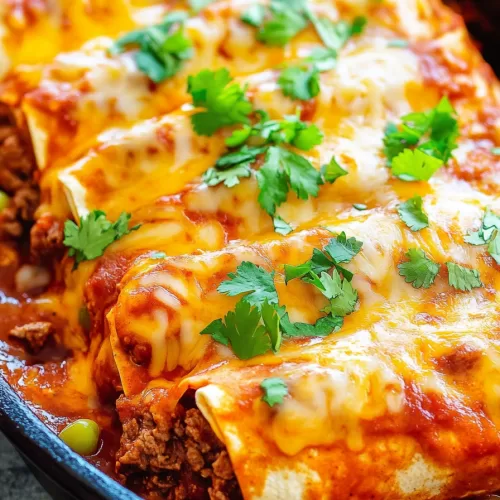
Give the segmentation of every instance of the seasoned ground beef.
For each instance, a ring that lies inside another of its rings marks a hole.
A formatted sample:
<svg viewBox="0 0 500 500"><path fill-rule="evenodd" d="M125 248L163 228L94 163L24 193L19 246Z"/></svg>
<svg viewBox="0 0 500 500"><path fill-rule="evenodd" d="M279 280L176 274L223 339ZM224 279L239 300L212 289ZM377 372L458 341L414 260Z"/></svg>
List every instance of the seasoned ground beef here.
<svg viewBox="0 0 500 500"><path fill-rule="evenodd" d="M38 263L42 262L49 263L52 259L62 255L64 248L63 244L64 234L63 223L57 218L50 214L45 214L38 218L31 230L30 234L31 240L31 246L30 248L32 261Z"/></svg>
<svg viewBox="0 0 500 500"><path fill-rule="evenodd" d="M166 418L154 417L147 408L134 413L127 421L123 422L123 432L117 457L116 469L122 481L130 487L137 488L147 498L165 498L169 500L209 500L235 500L243 498L233 471L231 461L223 444L217 437L206 420L197 408L186 408L190 405L178 404L174 413Z"/></svg>
<svg viewBox="0 0 500 500"><path fill-rule="evenodd" d="M39 190L34 177L36 170L36 165L28 134L23 132L23 127L17 124L23 120L20 116L16 117L9 107L0 103L0 189L9 195L10 201L7 207L0 212L0 239L19 238L30 225L33 219L34 213L39 203Z"/></svg>
<svg viewBox="0 0 500 500"><path fill-rule="evenodd" d="M43 348L47 341L54 333L54 328L50 322L34 322L13 328L9 333L10 336L21 340L25 343L27 348L31 353L36 354Z"/></svg>

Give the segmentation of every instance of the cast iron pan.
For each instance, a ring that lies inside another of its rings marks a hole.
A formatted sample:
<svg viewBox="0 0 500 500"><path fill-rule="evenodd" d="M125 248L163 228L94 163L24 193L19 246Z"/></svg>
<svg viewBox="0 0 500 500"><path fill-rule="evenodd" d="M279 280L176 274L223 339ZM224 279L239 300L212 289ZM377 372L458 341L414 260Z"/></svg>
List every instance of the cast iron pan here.
<svg viewBox="0 0 500 500"><path fill-rule="evenodd" d="M140 500L138 497L98 470L72 451L36 417L0 375L0 429L17 449L39 481L55 500ZM485 57L500 76L500 54L498 44L500 37L494 27L500 25L500 1L486 0L445 0L461 11L468 23L469 29L477 41Z"/></svg>
<svg viewBox="0 0 500 500"><path fill-rule="evenodd" d="M34 415L28 407L0 375L0 429L17 449L38 480L55 500L141 500L137 496L98 470L72 451Z"/></svg>

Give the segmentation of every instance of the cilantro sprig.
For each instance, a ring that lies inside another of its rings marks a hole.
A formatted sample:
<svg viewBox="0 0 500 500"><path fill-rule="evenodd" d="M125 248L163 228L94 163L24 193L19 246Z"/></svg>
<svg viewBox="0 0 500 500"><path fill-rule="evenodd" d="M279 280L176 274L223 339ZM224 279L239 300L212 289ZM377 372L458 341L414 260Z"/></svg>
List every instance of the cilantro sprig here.
<svg viewBox="0 0 500 500"><path fill-rule="evenodd" d="M300 0L272 0L268 8L261 4L253 5L242 14L241 20L257 29L257 39L261 42L268 45L281 47L285 45L308 25L305 2Z"/></svg>
<svg viewBox="0 0 500 500"><path fill-rule="evenodd" d="M412 248L405 254L409 261L399 264L398 267L400 276L405 278L406 283L411 283L414 288L429 288L434 282L439 272L440 266L428 258L422 250L414 248Z"/></svg>
<svg viewBox="0 0 500 500"><path fill-rule="evenodd" d="M206 109L191 116L191 121L194 129L198 135L210 136L224 126L249 123L248 115L253 111L252 104L246 99L245 89L238 84L233 82L228 70L223 68L215 71L203 70L197 74L188 77L188 91L192 97L194 106Z"/></svg>
<svg viewBox="0 0 500 500"><path fill-rule="evenodd" d="M483 287L478 270L467 268L452 262L447 262L446 264L448 271L449 282L450 286L462 291L470 291L474 288Z"/></svg>
<svg viewBox="0 0 500 500"><path fill-rule="evenodd" d="M478 246L481 245L487 245L487 250L490 255L495 261L496 263L500 265L500 217L495 214L486 208L479 230L468 234L464 239L467 243Z"/></svg>
<svg viewBox="0 0 500 500"><path fill-rule="evenodd" d="M107 220L105 212L99 210L95 210L86 215L81 217L79 226L74 222L70 220L66 221L64 227L64 234L65 238L63 244L69 248L68 256L75 257L74 269L76 269L81 262L94 259L100 256L102 256L107 247L120 238L139 228L140 224L129 229L128 226L131 215L127 213L123 212L115 222Z"/></svg>
<svg viewBox="0 0 500 500"><path fill-rule="evenodd" d="M316 287L328 299L328 303L322 311L326 314L313 324L296 322L292 323L284 306L279 306L279 300L274 281L274 272L270 272L250 262L244 262L238 266L235 273L228 273L228 279L219 284L218 291L229 296L243 295L236 305L234 311L229 311L224 318L212 321L200 334L210 335L215 341L231 347L236 356L242 359L248 359L271 351L275 353L279 351L283 337L327 336L339 330L343 324L343 317L354 312L358 299L357 293L351 285L352 273L343 268L339 263L348 263L360 251L362 243L353 238L347 239L345 233L341 233L337 238L333 238L322 251L315 249L310 260L299 266L285 266L285 282L299 278L306 283Z"/></svg>
<svg viewBox="0 0 500 500"><path fill-rule="evenodd" d="M241 179L251 176L251 167L260 158L264 159L256 175L259 191L258 201L262 208L273 218L275 229L283 235L291 231L291 227L276 215L276 209L287 200L289 191L293 190L300 200L318 196L320 186L326 182L332 183L339 177L348 173L333 159L319 171L314 167L308 159L285 146L292 146L299 150L308 151L322 142L323 135L316 125L306 124L297 115L286 116L284 120L270 120L266 113L259 111L260 121L252 126L246 125L234 131L225 143L232 149L220 158L213 167L204 174L203 179L207 185L213 186L223 183L228 187L232 187L239 183Z"/></svg>
<svg viewBox="0 0 500 500"><path fill-rule="evenodd" d="M442 166L452 157L453 150L457 148L457 141L459 134L459 129L455 110L445 96L435 108L426 112L416 113L411 113L402 117L400 126L390 123L386 128L384 142L384 152L394 175L402 180L409 181L427 181Z"/></svg>
<svg viewBox="0 0 500 500"><path fill-rule="evenodd" d="M402 221L413 231L418 231L427 227L428 227L429 223L428 217L422 207L422 199L420 196L416 196L402 203L398 207L398 213Z"/></svg>
<svg viewBox="0 0 500 500"><path fill-rule="evenodd" d="M121 53L131 47L139 49L134 54L135 63L141 72L145 73L154 83L160 83L176 74L180 69L185 60L189 59L193 56L192 42L184 35L183 24L187 17L186 13L180 12L175 12L166 16L162 23L132 31L115 41L109 52L114 55Z"/></svg>
<svg viewBox="0 0 500 500"><path fill-rule="evenodd" d="M312 22L325 46L313 49L310 55L297 63L282 70L278 82L284 95L299 100L308 100L317 96L320 91L320 73L336 68L339 50L344 46L351 37L361 33L367 20L361 17L355 18L352 24L345 21L334 23L326 18L319 18L308 11L308 17Z"/></svg>
<svg viewBox="0 0 500 500"><path fill-rule="evenodd" d="M434 282L440 271L440 265L428 258L421 249L411 248L406 254L408 261L398 265L399 274L404 277L406 282L412 284L414 288L429 288ZM470 291L474 288L480 288L482 284L478 270L468 268L452 262L447 262L446 266L448 270L448 278L449 285L461 291Z"/></svg>
<svg viewBox="0 0 500 500"><path fill-rule="evenodd" d="M260 386L264 393L261 399L271 407L277 404L282 404L285 398L288 394L288 388L286 382L282 379L278 377L273 377L271 378L266 378L261 382Z"/></svg>

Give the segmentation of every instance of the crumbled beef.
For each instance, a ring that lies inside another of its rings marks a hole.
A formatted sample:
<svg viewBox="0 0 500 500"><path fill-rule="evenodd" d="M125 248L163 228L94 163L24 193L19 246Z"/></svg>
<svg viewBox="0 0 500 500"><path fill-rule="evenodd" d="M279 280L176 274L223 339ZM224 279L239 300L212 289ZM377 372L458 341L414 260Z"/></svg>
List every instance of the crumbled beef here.
<svg viewBox="0 0 500 500"><path fill-rule="evenodd" d="M15 117L9 107L0 103L0 189L10 195L10 201L7 207L0 212L0 239L19 238L32 221L39 202L39 189L34 178L36 166L34 157L29 139L17 122L22 122L21 116Z"/></svg>
<svg viewBox="0 0 500 500"><path fill-rule="evenodd" d="M145 498L165 498L169 500L199 499L222 500L238 500L242 498L241 491L235 477L230 459L225 448L199 410L195 408L186 409L183 405L178 404L173 414L167 417L158 417L143 409L134 413L123 424L123 432L117 458L116 468L120 478L126 485L139 487Z"/></svg>
<svg viewBox="0 0 500 500"><path fill-rule="evenodd" d="M62 221L50 214L44 214L38 218L31 230L31 256L33 261L38 263L43 262L47 262L56 257L61 256L64 250L63 242L64 236L63 224Z"/></svg>
<svg viewBox="0 0 500 500"><path fill-rule="evenodd" d="M44 346L49 338L53 335L54 331L53 325L49 322L34 322L13 328L9 333L9 335L25 342L28 350L34 354L38 353Z"/></svg>

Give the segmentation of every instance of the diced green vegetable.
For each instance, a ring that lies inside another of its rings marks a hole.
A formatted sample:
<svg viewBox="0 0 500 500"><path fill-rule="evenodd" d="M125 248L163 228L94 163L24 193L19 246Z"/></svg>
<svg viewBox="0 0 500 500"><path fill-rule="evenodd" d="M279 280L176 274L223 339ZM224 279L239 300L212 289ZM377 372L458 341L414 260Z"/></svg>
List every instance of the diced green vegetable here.
<svg viewBox="0 0 500 500"><path fill-rule="evenodd" d="M4 210L8 205L10 200L9 196L4 192L0 190L0 211Z"/></svg>
<svg viewBox="0 0 500 500"><path fill-rule="evenodd" d="M97 452L98 447L100 431L98 424L94 421L89 419L79 419L66 426L59 434L59 438L75 452L83 456L89 456Z"/></svg>

